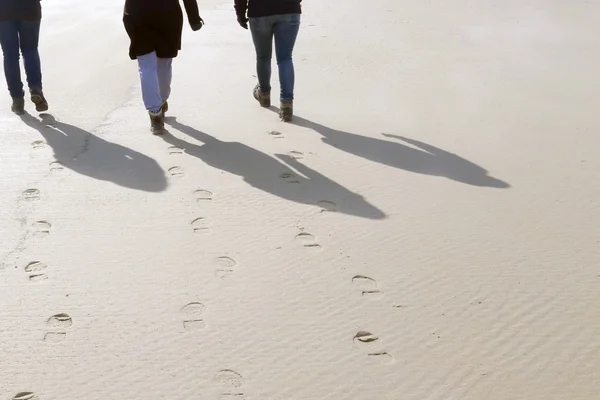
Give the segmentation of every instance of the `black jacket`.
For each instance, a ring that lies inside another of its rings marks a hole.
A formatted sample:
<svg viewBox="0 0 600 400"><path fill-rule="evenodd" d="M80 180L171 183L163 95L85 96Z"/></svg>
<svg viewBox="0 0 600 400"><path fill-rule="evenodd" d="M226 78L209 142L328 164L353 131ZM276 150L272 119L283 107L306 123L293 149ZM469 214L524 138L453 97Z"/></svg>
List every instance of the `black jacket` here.
<svg viewBox="0 0 600 400"><path fill-rule="evenodd" d="M155 51L160 58L172 58L177 56L181 46L183 22L183 15L179 0L126 0L125 4L123 21L131 42L129 52L130 58L135 59L139 56ZM198 9L197 0L183 0L189 24L195 29L202 24Z"/></svg>
<svg viewBox="0 0 600 400"><path fill-rule="evenodd" d="M246 18L246 13L249 18L283 14L301 14L301 0L235 0L235 8L238 18ZM323 2L327 0L319 0Z"/></svg>
<svg viewBox="0 0 600 400"><path fill-rule="evenodd" d="M0 22L12 20L41 20L41 9L40 0L0 0Z"/></svg>

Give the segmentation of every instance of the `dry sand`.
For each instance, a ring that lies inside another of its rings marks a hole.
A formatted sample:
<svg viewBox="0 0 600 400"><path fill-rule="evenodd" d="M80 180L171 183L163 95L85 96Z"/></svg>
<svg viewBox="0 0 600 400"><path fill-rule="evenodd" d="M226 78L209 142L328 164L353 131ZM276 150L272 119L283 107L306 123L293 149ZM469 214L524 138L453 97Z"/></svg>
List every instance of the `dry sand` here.
<svg viewBox="0 0 600 400"><path fill-rule="evenodd" d="M594 400L600 398L600 144L598 107L600 46L600 2L568 0L441 1L351 0L305 1L302 31L295 56L297 71L296 123L283 125L272 110L261 109L252 98L254 55L249 33L237 27L231 0L203 0L200 7L207 26L196 34L186 27L183 52L176 61L169 132L164 138L150 136L135 64L127 58L128 41L121 24L122 1L45 0L41 53L51 115L12 116L4 85L0 99L0 291L0 398L72 399L361 400Z"/></svg>

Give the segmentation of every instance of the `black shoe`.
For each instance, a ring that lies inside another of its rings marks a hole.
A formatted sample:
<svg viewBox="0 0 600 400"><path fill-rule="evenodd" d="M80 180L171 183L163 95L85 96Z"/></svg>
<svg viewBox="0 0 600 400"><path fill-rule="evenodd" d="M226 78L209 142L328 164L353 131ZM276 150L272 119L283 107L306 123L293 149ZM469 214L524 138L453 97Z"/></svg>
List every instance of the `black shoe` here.
<svg viewBox="0 0 600 400"><path fill-rule="evenodd" d="M42 90L37 88L34 88L30 90L31 96L31 101L35 104L37 112L42 112L47 111L49 107L48 103L43 94Z"/></svg>
<svg viewBox="0 0 600 400"><path fill-rule="evenodd" d="M169 108L168 103L168 101L164 101L161 106L161 110L163 114L167 114L165 113L167 112Z"/></svg>
<svg viewBox="0 0 600 400"><path fill-rule="evenodd" d="M155 135L161 135L165 133L164 122L164 114L161 110L157 113L149 112L150 119L151 123L151 132Z"/></svg>
<svg viewBox="0 0 600 400"><path fill-rule="evenodd" d="M281 100L280 104L280 108L279 115L282 121L285 122L291 122L291 121L293 117L293 100Z"/></svg>
<svg viewBox="0 0 600 400"><path fill-rule="evenodd" d="M11 108L12 112L13 112L18 115L23 115L25 112L24 105L25 107L25 102L24 98L14 98L13 101Z"/></svg>

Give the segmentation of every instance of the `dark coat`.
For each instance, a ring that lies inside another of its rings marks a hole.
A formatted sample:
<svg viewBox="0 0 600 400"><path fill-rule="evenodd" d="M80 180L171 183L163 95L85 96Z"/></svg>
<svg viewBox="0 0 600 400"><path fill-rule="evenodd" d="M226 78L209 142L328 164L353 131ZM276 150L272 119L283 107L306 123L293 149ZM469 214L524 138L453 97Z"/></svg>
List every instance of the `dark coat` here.
<svg viewBox="0 0 600 400"><path fill-rule="evenodd" d="M40 0L0 0L0 22L14 20L41 20L41 11Z"/></svg>
<svg viewBox="0 0 600 400"><path fill-rule="evenodd" d="M242 19L246 17L246 13L249 18L283 14L301 14L301 0L235 0L235 8L238 18Z"/></svg>
<svg viewBox="0 0 600 400"><path fill-rule="evenodd" d="M123 21L131 42L129 53L130 59L135 59L139 56L155 51L160 58L173 58L177 56L181 46L183 23L183 15L179 0L126 0ZM201 22L198 9L197 0L183 0L189 23L195 30Z"/></svg>

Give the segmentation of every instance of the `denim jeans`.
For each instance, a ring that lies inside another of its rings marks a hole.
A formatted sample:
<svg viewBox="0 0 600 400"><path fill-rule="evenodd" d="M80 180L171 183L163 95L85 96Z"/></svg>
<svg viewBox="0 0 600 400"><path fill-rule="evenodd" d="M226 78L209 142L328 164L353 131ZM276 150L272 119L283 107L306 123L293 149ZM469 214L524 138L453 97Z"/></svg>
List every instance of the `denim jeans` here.
<svg viewBox="0 0 600 400"><path fill-rule="evenodd" d="M279 77L281 89L280 96L282 100L292 100L294 97L294 91L295 75L292 55L297 36L299 31L300 21L300 14L285 14L262 17L250 18L250 28L256 52L257 60L257 75L261 92L270 92L271 65L273 41L275 38L275 45L276 55L279 71Z"/></svg>
<svg viewBox="0 0 600 400"><path fill-rule="evenodd" d="M158 58L155 51L147 54L137 57L138 64L141 82L142 92L144 104L147 110L155 113L159 112L163 102L168 100L171 92L172 70L172 58Z"/></svg>
<svg viewBox="0 0 600 400"><path fill-rule="evenodd" d="M40 27L41 21L37 20L31 21L14 20L8 21L0 22L0 43L2 48L4 59L4 70L8 88L11 96L14 98L20 98L24 97L23 84L21 78L19 59L21 51L23 56L25 69L29 88L42 89L42 78L40 58L38 48Z"/></svg>

